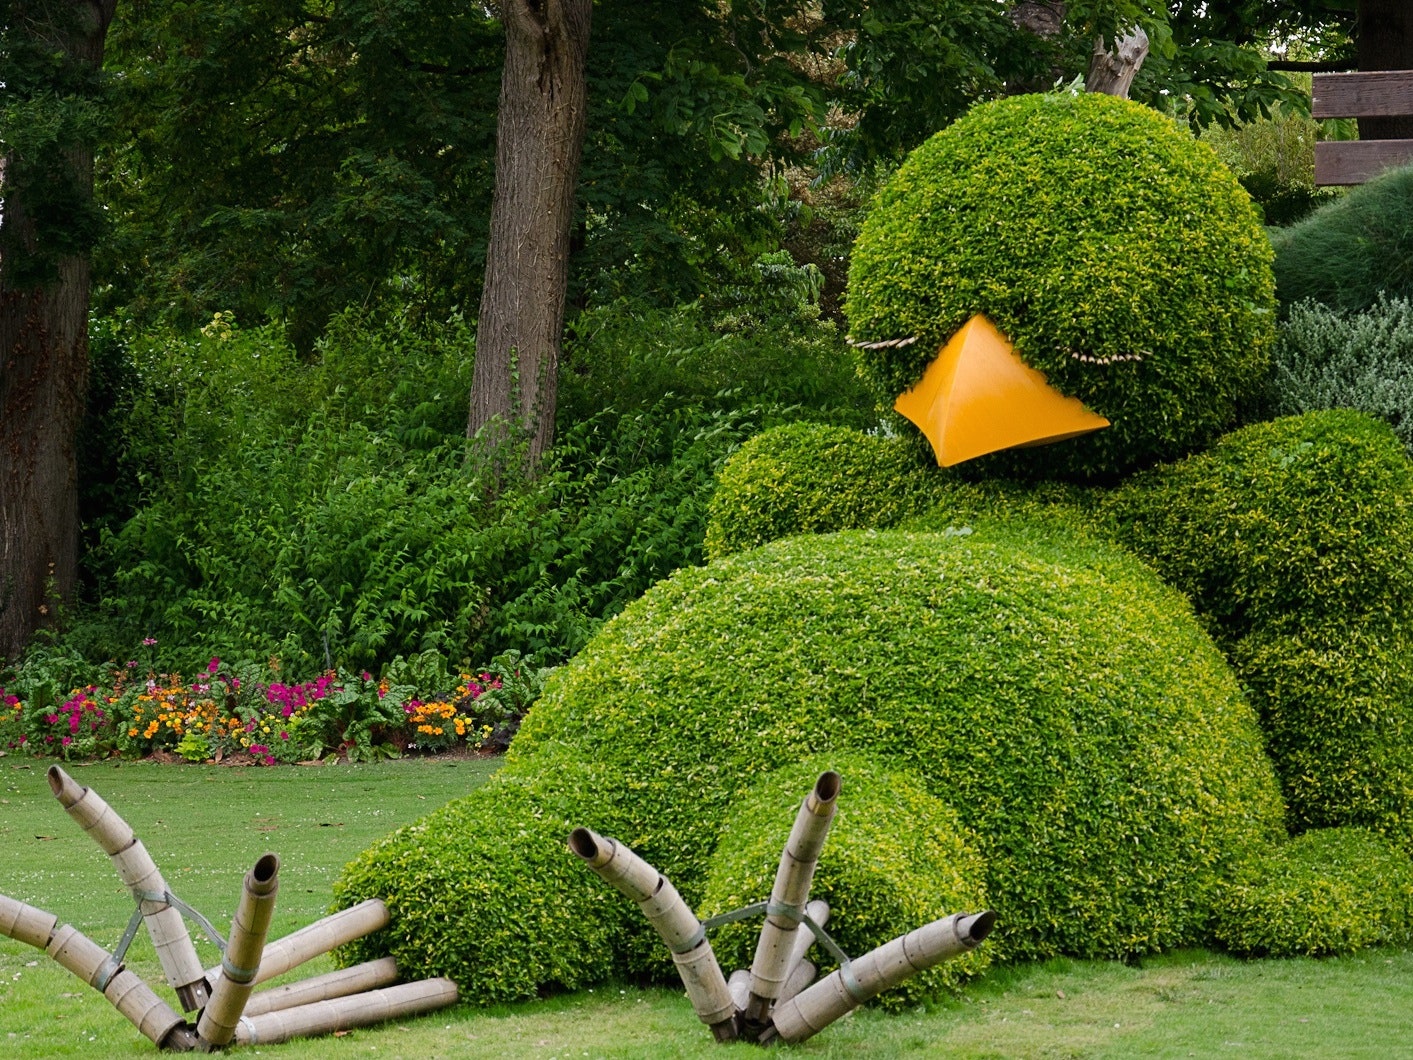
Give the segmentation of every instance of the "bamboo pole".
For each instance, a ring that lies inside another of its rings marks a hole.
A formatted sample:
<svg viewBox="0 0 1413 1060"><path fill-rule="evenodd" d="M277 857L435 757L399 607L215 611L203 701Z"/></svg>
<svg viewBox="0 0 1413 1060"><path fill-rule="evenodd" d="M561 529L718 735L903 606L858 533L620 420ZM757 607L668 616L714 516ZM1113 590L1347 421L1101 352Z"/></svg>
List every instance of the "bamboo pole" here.
<svg viewBox="0 0 1413 1060"><path fill-rule="evenodd" d="M266 945L252 987L269 981L314 958L384 927L389 921L389 911L382 899L371 899L335 913ZM207 977L214 978L221 971L218 966L207 971Z"/></svg>
<svg viewBox="0 0 1413 1060"><path fill-rule="evenodd" d="M932 923L882 945L826 977L797 996L776 1005L772 1017L772 1026L761 1035L761 1042L768 1042L776 1036L789 1043L800 1043L881 992L942 961L974 949L990 933L995 921L995 913L987 911L976 914L955 914Z"/></svg>
<svg viewBox="0 0 1413 1060"><path fill-rule="evenodd" d="M142 1034L161 1048L173 1051L189 1051L196 1046L196 1039L184 1018L159 997L150 987L131 971L122 970L109 983L102 993L119 1012L133 1023Z"/></svg>
<svg viewBox="0 0 1413 1060"><path fill-rule="evenodd" d="M235 1029L246 1006L259 967L278 891L278 857L272 853L265 853L246 876L219 974L212 984L211 997L202 1012L197 1025L197 1034L205 1046L217 1049L228 1044L235 1036Z"/></svg>
<svg viewBox="0 0 1413 1060"><path fill-rule="evenodd" d="M777 1003L795 996L811 984L817 975L817 967L805 957L816 938L812 931L803 927L795 935L780 996ZM812 921L822 928L827 924L830 912L828 904L821 899L813 899L806 905L806 913Z"/></svg>
<svg viewBox="0 0 1413 1060"><path fill-rule="evenodd" d="M718 1041L731 1041L737 1039L736 1006L702 925L668 879L621 843L583 828L575 828L569 839L569 847L589 868L625 896L637 903L668 947L698 1018L709 1026Z"/></svg>
<svg viewBox="0 0 1413 1060"><path fill-rule="evenodd" d="M750 991L743 1018L749 1025L764 1026L768 1021L772 1005L780 996L790 969L795 940L804 914L810 888L819 857L835 813L840 786L840 775L833 771L825 771L818 779L814 787L802 803L781 857L751 969Z"/></svg>
<svg viewBox="0 0 1413 1060"><path fill-rule="evenodd" d="M147 1037L159 1046L181 1050L188 1049L194 1040L186 1030L185 1020L132 973L124 970L111 954L71 925L60 925L52 914L0 894L0 934L45 951L58 963L88 985L98 990Z"/></svg>
<svg viewBox="0 0 1413 1060"><path fill-rule="evenodd" d="M270 1012L292 1008L376 989L397 983L398 973L395 958L385 957L380 959L252 994L245 1005L244 1016L252 1017Z"/></svg>
<svg viewBox="0 0 1413 1060"><path fill-rule="evenodd" d="M310 1037L427 1012L455 1003L458 997L457 987L450 979L439 978L404 984L254 1016L243 1016L236 1031L236 1043L244 1045L276 1044L298 1037Z"/></svg>
<svg viewBox="0 0 1413 1060"><path fill-rule="evenodd" d="M120 877L138 902L164 974L175 991L184 1010L193 1011L202 1007L209 998L209 985L180 912L166 901L167 886L146 848L123 819L90 788L80 785L57 765L48 770L48 781L52 791L68 813L110 858Z"/></svg>
<svg viewBox="0 0 1413 1060"><path fill-rule="evenodd" d="M45 949L58 924L57 917L30 905L0 894L0 934L39 949Z"/></svg>

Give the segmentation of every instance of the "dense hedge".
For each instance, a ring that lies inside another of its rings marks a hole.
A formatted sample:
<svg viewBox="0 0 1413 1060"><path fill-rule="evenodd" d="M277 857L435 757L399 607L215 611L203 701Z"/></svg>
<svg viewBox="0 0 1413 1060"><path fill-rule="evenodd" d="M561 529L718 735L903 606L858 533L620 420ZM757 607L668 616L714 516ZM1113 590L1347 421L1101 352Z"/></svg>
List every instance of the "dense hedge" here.
<svg viewBox="0 0 1413 1060"><path fill-rule="evenodd" d="M854 247L846 309L853 339L866 342L917 336L913 345L859 351L881 399L888 403L916 382L941 345L974 313L986 313L1051 384L1109 418L1113 426L1083 438L985 459L984 463L1031 471L1103 476L1192 451L1232 424L1237 401L1263 373L1275 333L1271 249L1248 195L1208 147L1150 108L1106 95L1060 94L1013 97L982 105L914 151L879 197Z"/></svg>
<svg viewBox="0 0 1413 1060"><path fill-rule="evenodd" d="M1358 312L1374 305L1381 294L1403 298L1413 297L1413 166L1405 166L1350 190L1291 227L1272 234L1277 296L1285 309L1308 299L1339 309Z"/></svg>
<svg viewBox="0 0 1413 1060"><path fill-rule="evenodd" d="M1187 594L1230 656L1264 721L1270 750L1284 786L1294 828L1356 823L1394 834L1413 834L1413 670L1406 630L1413 628L1413 469L1391 428L1359 413L1337 409L1253 425L1223 438L1210 452L1138 476L1108 497L1107 514L1117 538L1152 563L1164 579Z"/></svg>
<svg viewBox="0 0 1413 1060"><path fill-rule="evenodd" d="M792 535L854 529L958 530L973 518L1021 522L1061 520L1081 531L1087 524L1086 510L1093 504L1094 490L1061 482L1028 483L1003 479L968 480L918 463L907 442L837 427L802 424L766 430L742 446L720 469L706 532L706 552L713 559Z"/></svg>
<svg viewBox="0 0 1413 1060"><path fill-rule="evenodd" d="M732 806L710 865L703 903L704 914L715 915L769 898L779 860L801 802L821 773L832 768L843 777L836 815L809 894L830 904L828 932L852 957L953 912L976 912L986 908L984 863L956 812L927 792L920 781L869 756L839 752L793 762L768 775ZM886 1007L900 1007L953 988L983 971L997 953L993 942L920 975L878 999ZM712 939L724 969L750 968L762 921L755 918L722 926ZM809 957L823 973L835 964L817 944Z"/></svg>
<svg viewBox="0 0 1413 1060"><path fill-rule="evenodd" d="M1219 907L1213 934L1222 945L1239 954L1272 957L1337 955L1376 945L1406 945L1413 940L1413 864L1408 854L1377 836L1356 828L1314 830L1242 866Z"/></svg>
<svg viewBox="0 0 1413 1060"><path fill-rule="evenodd" d="M706 554L713 559L795 534L893 526L903 519L927 509L941 480L918 461L910 445L896 438L887 438L841 427L802 423L766 430L746 443L721 467L710 506L705 543Z"/></svg>
<svg viewBox="0 0 1413 1060"><path fill-rule="evenodd" d="M1154 564L1164 579L1187 594L1201 614L1212 618L1219 641L1229 644L1256 628L1303 628L1314 622L1350 620L1362 615L1398 623L1413 617L1413 570L1408 550L1413 537L1413 468L1391 428L1360 413L1332 409L1253 425L1227 435L1207 453L1136 476L1110 495L1108 507L1121 541Z"/></svg>
<svg viewBox="0 0 1413 1060"><path fill-rule="evenodd" d="M622 970L621 939L640 930L642 917L627 902L581 866L567 851L566 841L571 829L587 822L612 835L611 818L592 809L593 772L574 763L562 763L557 775L529 776L500 771L483 787L384 838L347 865L334 886L335 903L344 907L375 896L389 903L390 926L343 948L338 955L345 966L392 954L406 980L423 974L453 977L466 997L485 1003L534 997L543 988L575 989L607 978Z"/></svg>
<svg viewBox="0 0 1413 1060"><path fill-rule="evenodd" d="M1237 643L1230 658L1260 713L1270 755L1282 782L1293 830L1359 824L1400 840L1413 852L1413 645L1406 630L1366 627L1355 614L1348 621L1320 623L1285 632L1268 628L1250 634Z"/></svg>
<svg viewBox="0 0 1413 1060"><path fill-rule="evenodd" d="M1226 666L1183 602L1135 559L1082 540L977 524L969 534L845 533L793 538L672 576L629 607L556 675L520 730L499 777L439 825L405 833L364 858L357 885L340 889L341 902L403 883L409 864L429 867L415 882L422 900L456 890L437 938L461 939L464 958L418 943L415 929L397 954L405 975L532 962L508 981L528 985L545 958L486 945L487 921L506 909L559 904L561 874L529 864L519 834L583 823L624 840L671 877L691 904L700 903L719 829L732 823L730 808L768 770L794 755L862 752L918 777L933 796L954 808L987 861L986 889L999 916L998 938L1014 959L1061 953L1101 956L1149 952L1199 939L1222 867L1281 833L1281 803L1252 715ZM497 791L514 782L554 793L539 811L511 801L496 815ZM463 876L481 874L494 895L461 894ZM597 953L591 967L557 971L552 983L601 971ZM592 783L567 771L566 762L593 763ZM554 948L563 918L541 939L539 947ZM467 996L501 998L476 983Z"/></svg>

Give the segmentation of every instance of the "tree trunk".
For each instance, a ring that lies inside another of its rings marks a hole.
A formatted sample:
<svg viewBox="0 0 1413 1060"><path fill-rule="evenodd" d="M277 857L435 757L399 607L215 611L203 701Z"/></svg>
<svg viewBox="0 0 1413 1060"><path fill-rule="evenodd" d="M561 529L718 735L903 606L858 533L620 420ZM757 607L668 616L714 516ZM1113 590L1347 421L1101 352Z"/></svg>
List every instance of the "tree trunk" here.
<svg viewBox="0 0 1413 1060"><path fill-rule="evenodd" d="M570 236L586 112L585 62L590 32L591 0L505 0L499 5L507 38L498 117L495 185L468 420L468 436L482 432L492 446L512 436L511 427L523 427L529 443L527 459L531 467L552 443L556 396L556 378L565 307Z"/></svg>
<svg viewBox="0 0 1413 1060"><path fill-rule="evenodd" d="M1359 70L1363 72L1413 69L1413 5L1406 0L1359 0L1355 35ZM1358 128L1360 140L1397 139L1413 139L1413 115L1407 116L1358 118Z"/></svg>
<svg viewBox="0 0 1413 1060"><path fill-rule="evenodd" d="M0 159L0 248L0 421L4 426L0 447L0 656L14 658L38 626L53 620L57 603L70 596L76 583L79 533L75 439L82 415L87 369L89 266L86 253L58 256L43 282L18 276L25 257L43 253L42 232L25 205L25 159L11 155ZM63 54L73 69L95 72L101 67L104 39L118 0L77 0L53 16L54 4L13 3L7 19L11 33L30 32ZM86 197L92 193L92 148L85 143L68 146L63 161Z"/></svg>
<svg viewBox="0 0 1413 1060"><path fill-rule="evenodd" d="M1110 49L1102 37L1096 38L1085 85L1087 92L1111 94L1123 98L1128 98L1133 80L1149 51L1149 39L1142 28L1135 25Z"/></svg>

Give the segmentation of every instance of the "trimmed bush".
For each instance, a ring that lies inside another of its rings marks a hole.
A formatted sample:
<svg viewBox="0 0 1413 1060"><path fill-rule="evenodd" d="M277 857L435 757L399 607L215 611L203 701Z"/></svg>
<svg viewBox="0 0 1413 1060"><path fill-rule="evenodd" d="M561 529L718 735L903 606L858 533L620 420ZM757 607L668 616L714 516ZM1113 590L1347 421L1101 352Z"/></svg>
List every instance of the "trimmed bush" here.
<svg viewBox="0 0 1413 1060"><path fill-rule="evenodd" d="M476 793L476 818L452 816L388 842L361 860L401 886L406 864L442 866L414 884L424 903L444 877L490 875L494 896L459 895L442 910L449 923L436 931L474 959L410 940L402 970L410 976L515 962L482 941L498 911L565 902L548 862L492 868L518 831L550 828L526 815L588 825L623 840L670 877L694 908L702 898L719 829L731 819L730 807L786 755L865 753L917 778L974 833L1006 952L1015 958L1139 954L1199 940L1206 925L1213 888L1228 862L1281 835L1281 802L1251 713L1225 664L1180 598L1131 557L1086 541L979 524L967 535L854 532L794 538L673 575L632 604L551 680L513 742L500 777L555 796L539 810L513 801L495 813L496 785ZM632 969L662 969L639 960L628 941L615 948ZM378 891L372 882L339 890L341 903ZM562 921L555 920L535 944L552 949ZM597 770L592 785L565 765L578 762Z"/></svg>
<svg viewBox="0 0 1413 1060"><path fill-rule="evenodd" d="M853 252L846 309L853 339L867 342L917 336L913 345L860 351L863 365L886 404L915 383L946 340L975 313L987 313L1025 360L1056 387L1112 420L1110 428L1070 441L982 459L981 466L1099 478L1196 450L1232 424L1238 400L1262 377L1275 335L1271 248L1247 194L1209 148L1154 110L1110 95L1060 94L1011 97L982 105L914 151L880 195L863 228Z"/></svg>
<svg viewBox="0 0 1413 1060"><path fill-rule="evenodd" d="M1269 753L1282 780L1292 831L1342 825L1362 825L1401 841L1413 852L1413 643L1402 629L1365 628L1355 615L1348 621L1315 624L1286 633L1267 628L1242 638L1232 653L1232 661L1261 716Z"/></svg>
<svg viewBox="0 0 1413 1060"><path fill-rule="evenodd" d="M1364 312L1351 313L1310 301L1294 306L1281 328L1272 367L1255 412L1261 419L1333 408L1352 408L1389 422L1407 450L1413 453L1413 301L1382 296Z"/></svg>
<svg viewBox="0 0 1413 1060"><path fill-rule="evenodd" d="M384 838L347 865L334 886L335 903L342 908L376 896L389 903L390 926L339 950L344 966L392 955L405 979L441 974L456 980L466 998L486 1003L533 998L544 988L577 989L620 973L622 939L641 930L639 913L568 854L565 842L572 828L586 822L575 813L590 806L596 785L592 771L562 762L560 773L534 777L498 772L483 787Z"/></svg>
<svg viewBox="0 0 1413 1060"><path fill-rule="evenodd" d="M809 894L830 904L829 934L855 959L876 946L954 912L977 912L986 907L984 863L955 811L928 793L919 781L868 756L830 752L783 767L760 781L747 795L732 805L710 866L703 905L705 915L715 915L769 898L779 860L801 802L821 773L832 768L843 776L838 809ZM997 953L992 943L944 963L879 996L880 1006L898 1008L954 988L985 970ZM753 918L723 926L713 934L713 946L724 969L750 968L762 920ZM824 976L835 964L817 943L809 956Z"/></svg>
<svg viewBox="0 0 1413 1060"><path fill-rule="evenodd" d="M1381 838L1355 827L1312 831L1242 866L1220 905L1213 933L1220 943L1238 954L1275 957L1339 955L1376 945L1406 945L1413 937L1413 860Z"/></svg>
<svg viewBox="0 0 1413 1060"><path fill-rule="evenodd" d="M964 480L934 467L919 466L909 442L828 426L802 424L767 430L751 439L721 467L705 534L707 556L715 559L791 535L853 529L957 530L975 518L1019 523L1062 520L1078 533L1085 530L1092 491L1075 485L1051 481L1031 483L1002 479Z"/></svg>
<svg viewBox="0 0 1413 1060"><path fill-rule="evenodd" d="M1380 622L1388 626L1413 619L1413 568L1407 551L1413 538L1413 475L1405 452L1389 426L1350 410L1330 410L1253 425L1227 435L1207 453L1135 477L1110 495L1105 506L1119 540L1152 563L1166 581L1186 593L1226 647L1255 629L1301 629L1316 623Z"/></svg>
<svg viewBox="0 0 1413 1060"><path fill-rule="evenodd" d="M1154 565L1164 579L1187 594L1226 650L1263 721L1269 748L1284 788L1293 827L1365 825L1392 835L1413 836L1413 666L1406 630L1413 627L1413 474L1402 446L1387 425L1350 410L1331 410L1249 426L1226 437L1208 453L1136 477L1108 498L1107 514L1119 539Z"/></svg>
<svg viewBox="0 0 1413 1060"><path fill-rule="evenodd" d="M705 546L708 557L716 558L795 534L831 532L844 529L887 528L928 508L943 479L919 464L910 445L898 439L869 435L845 428L811 424L795 424L768 430L752 438L722 466L710 507Z"/></svg>
<svg viewBox="0 0 1413 1060"><path fill-rule="evenodd" d="M1353 188L1291 227L1272 234L1277 297L1285 310L1305 300L1314 300L1344 311L1361 311L1376 305L1380 294L1401 298L1413 298L1413 165L1385 173L1369 183Z"/></svg>

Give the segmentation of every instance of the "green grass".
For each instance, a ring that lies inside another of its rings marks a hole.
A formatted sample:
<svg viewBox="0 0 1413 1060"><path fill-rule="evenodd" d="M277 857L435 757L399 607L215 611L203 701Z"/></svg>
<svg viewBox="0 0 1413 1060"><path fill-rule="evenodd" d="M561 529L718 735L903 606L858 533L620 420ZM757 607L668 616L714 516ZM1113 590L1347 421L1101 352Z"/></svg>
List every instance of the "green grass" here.
<svg viewBox="0 0 1413 1060"><path fill-rule="evenodd" d="M1205 1057L1230 1053L1251 1057L1384 1057L1408 1055L1408 1013L1413 1002L1413 951L1389 950L1337 960L1239 961L1204 952L1176 953L1138 966L1063 960L993 971L959 998L893 1017L862 1011L790 1052L813 1057ZM433 760L353 766L259 769L107 763L71 769L76 778L95 787L137 830L178 895L227 928L243 872L266 849L281 855L281 887L273 937L322 915L338 868L373 839L483 782L495 762ZM521 1005L481 1009L466 1004L424 1018L329 1039L236 1051L240 1055L310 1058L632 1058L761 1056L754 1046L715 1047L679 991L616 985ZM57 806L44 780L45 762L0 758L0 891L54 913L108 946L117 941L132 907L105 858ZM34 949L0 938L0 1057L152 1057L157 1052L99 996ZM149 944L140 935L128 963L152 983L161 980ZM328 969L324 960L296 976Z"/></svg>

